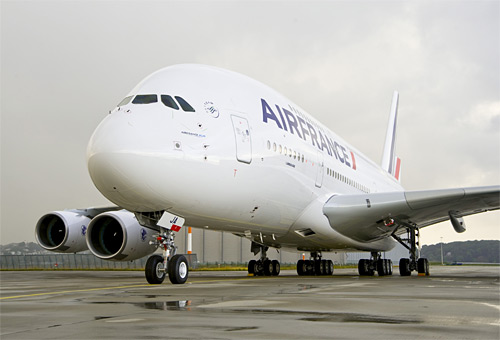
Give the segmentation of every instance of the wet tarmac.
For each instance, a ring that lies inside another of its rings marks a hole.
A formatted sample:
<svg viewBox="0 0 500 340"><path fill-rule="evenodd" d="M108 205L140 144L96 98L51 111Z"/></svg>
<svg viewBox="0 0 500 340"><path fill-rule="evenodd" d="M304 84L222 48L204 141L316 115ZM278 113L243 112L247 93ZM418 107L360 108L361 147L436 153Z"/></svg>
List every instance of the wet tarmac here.
<svg viewBox="0 0 500 340"><path fill-rule="evenodd" d="M142 272L74 271L39 271L1 272L0 323L0 339L367 339L500 339L500 267L472 266L431 267L431 277L418 277L415 273L410 277L359 277L354 269L337 269L332 277L299 277L292 271L285 271L278 277L247 277L246 272L192 272L186 285L174 285L166 282L161 285L147 285Z"/></svg>

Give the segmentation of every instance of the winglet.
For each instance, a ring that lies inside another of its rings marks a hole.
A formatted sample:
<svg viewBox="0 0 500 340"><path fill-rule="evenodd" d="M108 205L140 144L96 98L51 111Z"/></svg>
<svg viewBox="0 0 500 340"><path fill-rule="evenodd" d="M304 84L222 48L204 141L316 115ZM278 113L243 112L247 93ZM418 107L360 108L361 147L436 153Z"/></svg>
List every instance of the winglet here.
<svg viewBox="0 0 500 340"><path fill-rule="evenodd" d="M397 115L398 103L399 99L399 95L396 90L393 95L390 116L387 129L384 149L382 161L381 165L383 169L397 178L397 180L400 180L399 172L400 170L400 160L396 157L395 152L396 137Z"/></svg>

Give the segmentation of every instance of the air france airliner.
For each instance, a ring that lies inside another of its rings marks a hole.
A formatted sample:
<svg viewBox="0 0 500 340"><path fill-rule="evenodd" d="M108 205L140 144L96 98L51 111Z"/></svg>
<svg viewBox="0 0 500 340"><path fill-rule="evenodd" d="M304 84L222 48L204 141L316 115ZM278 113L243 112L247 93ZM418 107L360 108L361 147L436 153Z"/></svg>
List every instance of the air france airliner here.
<svg viewBox="0 0 500 340"><path fill-rule="evenodd" d="M71 253L89 249L96 256L104 260L128 261L151 255L160 247L162 254L149 256L145 269L146 280L152 284L161 284L167 275L173 284L186 283L189 270L186 256L176 253L175 234L185 226L230 232L251 241L251 251L259 257L249 262L248 273L256 275L279 275L280 263L267 257L268 247L293 249L310 253L310 258L297 261L297 275L333 275L333 262L322 258L322 251L362 251L371 253L370 258L358 261L359 275L392 275L392 261L381 258L381 253L390 250L399 242L409 250L409 257L399 260L399 275L408 276L415 270L420 275L429 275L429 262L419 256L419 229L448 219L457 232L465 231L464 216L500 208L500 185L424 191L405 191L400 183L401 163L395 153L398 92L394 92L382 161L380 165L373 162L290 100L262 83L237 73L209 66L188 64L166 67L145 78L107 115L93 133L87 148L88 171L97 189L117 206L55 211L42 216L36 226L36 237L41 246L50 251Z"/></svg>

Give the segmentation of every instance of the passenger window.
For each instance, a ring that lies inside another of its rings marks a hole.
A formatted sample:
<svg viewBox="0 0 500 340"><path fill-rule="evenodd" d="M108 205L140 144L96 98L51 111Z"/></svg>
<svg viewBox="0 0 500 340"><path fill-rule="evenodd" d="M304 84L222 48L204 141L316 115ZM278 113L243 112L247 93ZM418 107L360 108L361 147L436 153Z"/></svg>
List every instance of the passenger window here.
<svg viewBox="0 0 500 340"><path fill-rule="evenodd" d="M133 96L129 96L125 98L116 106L120 107L128 104L132 100Z"/></svg>
<svg viewBox="0 0 500 340"><path fill-rule="evenodd" d="M179 107L172 97L168 95L161 95L161 100L164 105L173 109L178 110L179 108Z"/></svg>
<svg viewBox="0 0 500 340"><path fill-rule="evenodd" d="M195 109L181 97L177 96L175 96L175 98L180 105L184 111L189 112L195 112Z"/></svg>
<svg viewBox="0 0 500 340"><path fill-rule="evenodd" d="M155 103L158 101L157 96L158 95L148 94L146 95L137 95L132 102L134 104L146 104Z"/></svg>

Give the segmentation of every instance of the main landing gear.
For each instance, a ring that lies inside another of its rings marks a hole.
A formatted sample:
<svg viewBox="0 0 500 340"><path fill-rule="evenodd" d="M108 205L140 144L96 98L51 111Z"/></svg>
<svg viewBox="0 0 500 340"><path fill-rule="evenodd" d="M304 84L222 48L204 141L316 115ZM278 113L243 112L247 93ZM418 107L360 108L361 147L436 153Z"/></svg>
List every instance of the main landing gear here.
<svg viewBox="0 0 500 340"><path fill-rule="evenodd" d="M392 237L409 250L410 258L404 258L400 259L399 266L400 276L410 276L412 271L417 271L419 276L429 276L429 264L428 259L419 257L420 240L419 239L419 229L415 226L407 226L406 229L407 234L406 238L401 238L393 233Z"/></svg>
<svg viewBox="0 0 500 340"><path fill-rule="evenodd" d="M270 247L260 245L252 241L251 249L255 256L260 251L261 255L259 260L250 260L248 264L248 273L257 276L278 276L280 272L280 265L279 261L275 260L270 260L267 256L267 251Z"/></svg>
<svg viewBox="0 0 500 340"><path fill-rule="evenodd" d="M406 230L407 234L406 238L402 238L393 233L392 237L409 250L409 258L401 258L399 262L399 271L401 276L410 276L413 271L417 271L419 276L429 276L429 261L425 258L419 258L419 229L415 226L406 226ZM379 276L392 275L392 262L393 261L381 258L381 254L377 252L371 252L371 259L363 259L358 262L358 271L360 276L373 276L376 271Z"/></svg>
<svg viewBox="0 0 500 340"><path fill-rule="evenodd" d="M316 252L311 252L311 256L309 260L299 260L297 263L297 272L299 276L312 275L332 275L334 270L333 262L330 260L323 260L322 255L320 251L314 251Z"/></svg>
<svg viewBox="0 0 500 340"><path fill-rule="evenodd" d="M380 252L371 252L371 259L363 259L359 260L358 265L358 271L360 276L373 276L376 270L379 276L383 276L392 275L393 271L393 265L391 259L382 259Z"/></svg>
<svg viewBox="0 0 500 340"><path fill-rule="evenodd" d="M162 228L162 232L156 237L155 241L149 243L154 244L163 249L163 256L158 255L154 255L148 258L145 269L145 273L148 283L153 284L162 284L168 272L168 275L172 284L181 284L185 283L188 277L189 269L187 260L185 256L175 254L177 249L174 243L174 234L172 230Z"/></svg>

